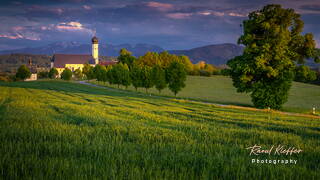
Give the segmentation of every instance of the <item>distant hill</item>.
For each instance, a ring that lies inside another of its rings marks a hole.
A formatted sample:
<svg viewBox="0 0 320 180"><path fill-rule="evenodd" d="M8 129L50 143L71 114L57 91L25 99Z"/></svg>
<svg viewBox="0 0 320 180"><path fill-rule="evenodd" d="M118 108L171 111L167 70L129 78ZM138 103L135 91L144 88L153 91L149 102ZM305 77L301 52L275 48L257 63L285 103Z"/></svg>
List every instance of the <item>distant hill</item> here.
<svg viewBox="0 0 320 180"><path fill-rule="evenodd" d="M199 61L205 61L210 64L219 65L227 64L226 63L227 61L232 58L236 56L241 55L244 48L235 44L225 43L226 44L221 44L211 45L195 48L188 50L175 50L169 51L170 53L180 55L185 55L189 57L193 63L197 63Z"/></svg>
<svg viewBox="0 0 320 180"><path fill-rule="evenodd" d="M56 53L71 54L91 54L91 45L89 44L81 44L77 42L56 42L58 43L53 43L48 45L35 48L26 48L14 50L10 50L0 51L0 54L11 54L13 53L34 54L51 55ZM133 53L134 56L140 56L146 53L147 51L160 52L164 51L165 50L160 47L155 45L145 44L138 44L134 45L126 44L115 45L109 44L100 44L99 47L99 54L103 56L118 56L121 48L125 48Z"/></svg>

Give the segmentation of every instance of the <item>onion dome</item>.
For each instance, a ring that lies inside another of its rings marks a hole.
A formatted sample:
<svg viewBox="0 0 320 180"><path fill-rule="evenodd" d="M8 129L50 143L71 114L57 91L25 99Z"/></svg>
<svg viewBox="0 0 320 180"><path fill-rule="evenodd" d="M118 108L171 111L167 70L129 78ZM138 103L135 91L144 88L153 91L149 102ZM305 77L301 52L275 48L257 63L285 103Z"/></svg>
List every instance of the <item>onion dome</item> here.
<svg viewBox="0 0 320 180"><path fill-rule="evenodd" d="M98 44L98 39L95 35L92 39L92 43L94 44Z"/></svg>

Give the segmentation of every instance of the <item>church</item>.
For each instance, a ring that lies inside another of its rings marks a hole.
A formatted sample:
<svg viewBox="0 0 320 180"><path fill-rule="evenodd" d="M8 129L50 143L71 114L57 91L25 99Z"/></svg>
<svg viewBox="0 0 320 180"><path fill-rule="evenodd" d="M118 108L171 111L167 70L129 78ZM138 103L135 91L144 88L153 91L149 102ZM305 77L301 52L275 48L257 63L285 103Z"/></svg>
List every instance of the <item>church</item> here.
<svg viewBox="0 0 320 180"><path fill-rule="evenodd" d="M78 69L82 70L83 66L87 63L91 65L92 66L94 66L98 64L106 66L107 65L111 65L117 63L113 61L100 61L99 58L99 47L98 38L93 36L92 41L92 53L91 55L73 54L54 54L51 61L51 68L56 68L59 74L59 77L65 68L68 68L72 71L76 71L74 70Z"/></svg>

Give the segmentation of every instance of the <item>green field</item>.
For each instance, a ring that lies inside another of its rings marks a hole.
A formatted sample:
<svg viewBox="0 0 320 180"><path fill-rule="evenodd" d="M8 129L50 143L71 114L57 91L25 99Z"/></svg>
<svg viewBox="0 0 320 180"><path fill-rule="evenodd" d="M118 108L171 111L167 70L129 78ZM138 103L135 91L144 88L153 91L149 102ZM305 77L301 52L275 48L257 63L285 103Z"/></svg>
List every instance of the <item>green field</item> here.
<svg viewBox="0 0 320 180"><path fill-rule="evenodd" d="M235 89L232 84L232 80L228 77L222 76L205 77L197 76L188 76L186 83L186 87L182 91L178 93L178 97L198 100L216 103L225 104L245 106L252 106L250 95L245 93L237 93ZM288 102L284 106L282 110L290 112L308 113L312 113L312 108L315 107L320 110L320 86L296 82L293 82L293 85L290 91ZM173 93L166 88L160 95L173 96ZM101 82L97 82L91 81L93 83L101 85L106 85L112 87L117 88L117 85L109 85ZM159 94L155 88L153 88L148 91L153 94ZM145 92L145 89L139 87L138 92ZM136 90L132 87L129 87L128 90Z"/></svg>
<svg viewBox="0 0 320 180"><path fill-rule="evenodd" d="M0 178L9 179L85 179L99 178L110 179L215 179L219 178L236 179L254 178L259 179L320 179L320 174L320 128L320 120L314 118L290 116L273 113L223 108L211 105L180 100L146 96L140 93L122 92L92 87L71 82L53 81L0 83ZM249 151L244 149L255 144L269 147L279 144L301 148L304 152L291 156L279 155L271 155L249 156ZM298 160L297 164L251 164L251 158L267 159L293 159Z"/></svg>

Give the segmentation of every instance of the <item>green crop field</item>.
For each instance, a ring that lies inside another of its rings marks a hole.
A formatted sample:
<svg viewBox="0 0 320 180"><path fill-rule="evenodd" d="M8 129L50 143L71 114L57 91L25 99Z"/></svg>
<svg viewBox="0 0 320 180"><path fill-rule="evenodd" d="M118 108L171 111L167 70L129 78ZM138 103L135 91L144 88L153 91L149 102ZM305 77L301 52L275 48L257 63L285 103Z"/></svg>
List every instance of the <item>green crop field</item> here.
<svg viewBox="0 0 320 180"><path fill-rule="evenodd" d="M252 106L250 95L243 93L237 93L235 89L232 84L232 80L228 77L222 76L205 77L197 76L188 76L186 83L186 87L182 91L178 93L178 97L186 98L211 102L223 104L227 104L245 106ZM288 102L284 105L283 109L284 111L304 113L311 113L313 106L320 110L320 86L296 82L293 82L293 85L290 91ZM173 96L173 93L166 88L160 95ZM117 88L117 85L109 85L102 82L98 82L90 81L93 83L112 87ZM155 94L159 94L155 88L149 89L149 93ZM145 89L139 87L138 92L145 92ZM134 87L129 87L128 90L135 91Z"/></svg>
<svg viewBox="0 0 320 180"><path fill-rule="evenodd" d="M172 99L150 96L140 93L122 92L87 86L71 82L52 81L0 83L0 179L91 179L95 178L110 179L245 179L320 179L320 169L320 122L319 118L292 116L270 112L251 111L219 107L203 103L199 103L176 99ZM194 97L212 99L219 96L218 102L250 103L248 97L242 96L236 99L236 94L227 84L223 87L218 87L219 83L212 77L212 83L206 85L210 90L196 81L202 77L187 80L201 89L191 91L189 86L182 92L180 96L194 95ZM285 155L268 155L250 156L246 148L256 144L265 147L280 145L299 148L303 150L301 154ZM252 158L277 160L292 159L297 160L297 164L255 164L250 162ZM221 97L228 92L234 92L230 97ZM221 89L225 88L225 92L220 92L213 87ZM297 82L294 88L301 88ZM206 94L200 92L211 92Z"/></svg>

